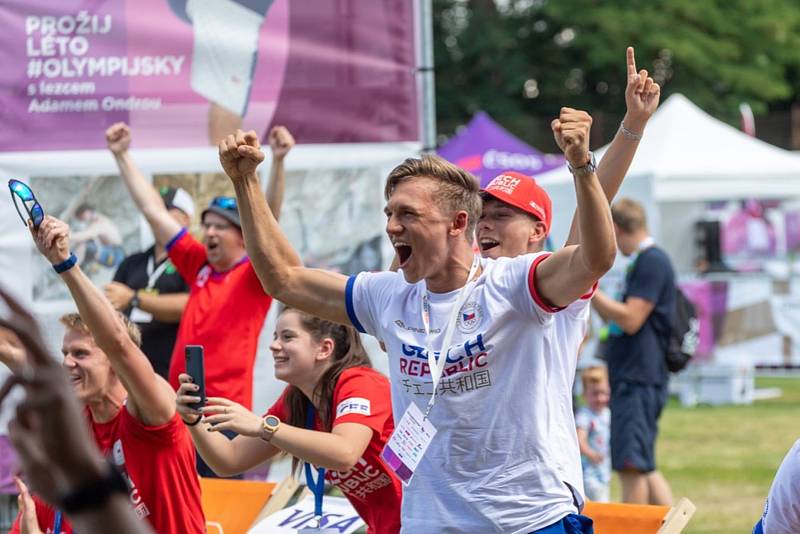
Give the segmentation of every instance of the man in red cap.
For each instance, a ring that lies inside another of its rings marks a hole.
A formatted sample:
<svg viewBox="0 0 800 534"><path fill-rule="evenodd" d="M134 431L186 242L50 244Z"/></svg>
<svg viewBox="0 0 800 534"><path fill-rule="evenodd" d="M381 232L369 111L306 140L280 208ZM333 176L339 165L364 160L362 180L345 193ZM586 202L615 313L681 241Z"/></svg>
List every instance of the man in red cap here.
<svg viewBox="0 0 800 534"><path fill-rule="evenodd" d="M543 251L552 224L552 205L550 197L533 178L513 171L507 171L494 178L482 192L483 210L476 231L476 237L482 256L489 258L514 257ZM628 81L625 93L627 112L614 139L605 154L597 169L598 180L609 202L616 194L632 161L646 124L658 105L660 89L644 70L637 72L633 48L627 48ZM589 312L589 303L594 289L555 315L553 339L571 359L566 368L570 373L570 383L574 377L579 349L585 335ZM563 441L563 446L576 461L561 467L561 478L573 488L583 488L579 449L576 438ZM577 212L565 246L580 243L576 224ZM571 420L574 429L574 418L571 410L565 410L563 415Z"/></svg>

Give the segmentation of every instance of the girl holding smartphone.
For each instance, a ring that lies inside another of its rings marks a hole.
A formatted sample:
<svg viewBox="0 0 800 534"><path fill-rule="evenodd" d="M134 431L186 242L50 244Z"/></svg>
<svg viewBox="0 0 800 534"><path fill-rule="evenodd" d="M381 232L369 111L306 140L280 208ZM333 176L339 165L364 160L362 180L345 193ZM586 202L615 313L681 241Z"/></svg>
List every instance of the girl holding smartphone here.
<svg viewBox="0 0 800 534"><path fill-rule="evenodd" d="M220 476L230 476L241 473L282 452L292 455L294 468L303 461L310 488L317 498L317 516L321 516L322 476L329 482L338 486L367 524L369 534L399 533L400 520L401 484L380 458L380 453L394 428L388 379L373 369L355 330L287 308L280 315L270 349L274 357L275 377L289 384L277 401L262 418L231 400L211 396L204 407L196 409L189 406L201 400L196 395L198 388L187 374L180 375L181 384L177 392L177 408L190 431L197 450L207 464ZM230 441L221 433L223 429L239 434Z"/></svg>

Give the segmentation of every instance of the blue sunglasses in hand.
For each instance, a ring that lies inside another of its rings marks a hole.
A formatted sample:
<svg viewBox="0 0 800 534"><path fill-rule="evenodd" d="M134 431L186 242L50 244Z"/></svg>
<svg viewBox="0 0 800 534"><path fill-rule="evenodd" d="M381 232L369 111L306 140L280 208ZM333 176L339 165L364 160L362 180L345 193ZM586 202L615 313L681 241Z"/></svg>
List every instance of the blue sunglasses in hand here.
<svg viewBox="0 0 800 534"><path fill-rule="evenodd" d="M34 229L38 229L44 218L44 211L41 205L36 198L32 190L27 184L15 179L9 179L8 186L17 212L24 224L27 226L27 219L23 213L23 209L28 215L33 224Z"/></svg>

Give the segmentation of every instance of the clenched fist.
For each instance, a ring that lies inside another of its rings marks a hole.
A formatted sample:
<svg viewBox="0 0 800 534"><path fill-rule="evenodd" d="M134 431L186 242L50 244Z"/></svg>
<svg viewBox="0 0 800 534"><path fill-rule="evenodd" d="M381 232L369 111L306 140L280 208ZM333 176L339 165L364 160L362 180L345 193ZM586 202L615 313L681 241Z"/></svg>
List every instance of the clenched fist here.
<svg viewBox="0 0 800 534"><path fill-rule="evenodd" d="M295 140L287 128L283 126L275 126L269 131L268 139L272 154L274 160L283 160L295 144Z"/></svg>
<svg viewBox="0 0 800 534"><path fill-rule="evenodd" d="M589 163L589 142L592 119L587 112L565 107L561 109L559 117L553 120L551 124L555 140L559 147L563 151L568 162L575 168L582 167Z"/></svg>
<svg viewBox="0 0 800 534"><path fill-rule="evenodd" d="M130 129L126 123L119 122L110 126L105 133L107 145L109 149L113 154L118 155L127 151L130 146L132 138Z"/></svg>
<svg viewBox="0 0 800 534"><path fill-rule="evenodd" d="M235 135L229 135L219 143L219 155L221 164L226 174L234 181L242 179L249 175L254 175L257 167L265 158L260 146L258 135L252 130L245 132L237 130Z"/></svg>

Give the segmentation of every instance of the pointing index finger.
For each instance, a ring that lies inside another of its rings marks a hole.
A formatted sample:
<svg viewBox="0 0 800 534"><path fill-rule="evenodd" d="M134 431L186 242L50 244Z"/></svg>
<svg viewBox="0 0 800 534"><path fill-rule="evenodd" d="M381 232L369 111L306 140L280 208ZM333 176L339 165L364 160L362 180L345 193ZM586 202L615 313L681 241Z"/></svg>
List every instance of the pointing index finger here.
<svg viewBox="0 0 800 534"><path fill-rule="evenodd" d="M626 52L627 58L627 73L629 78L637 75L635 60L634 47L628 47Z"/></svg>

